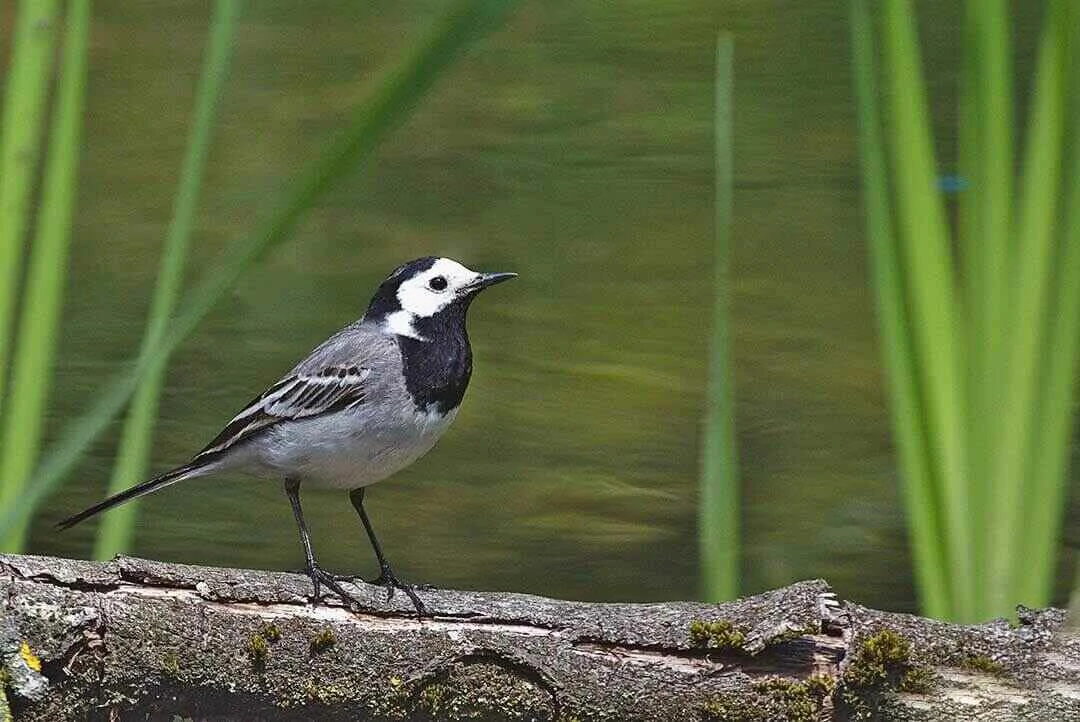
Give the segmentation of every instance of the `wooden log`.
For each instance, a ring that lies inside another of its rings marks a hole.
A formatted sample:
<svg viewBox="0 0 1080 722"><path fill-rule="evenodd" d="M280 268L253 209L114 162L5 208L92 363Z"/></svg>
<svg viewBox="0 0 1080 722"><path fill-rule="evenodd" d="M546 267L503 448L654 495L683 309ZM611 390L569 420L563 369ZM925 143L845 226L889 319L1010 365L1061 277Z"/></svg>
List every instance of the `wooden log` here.
<svg viewBox="0 0 1080 722"><path fill-rule="evenodd" d="M360 603L350 609L332 597L313 607L309 579L297 574L198 567L121 557L107 563L0 554L0 659L3 671L0 720L6 706L15 720L133 719L252 720L734 720L1080 720L1080 639L1065 626L1061 610L1020 611L1018 627L1001 620L978 626L952 625L907 615L879 612L836 599L824 581L809 581L724 604L678 602L651 604L570 602L517 594L432 589L421 593L432 616L418 619L402 593L387 601L385 588L345 584Z"/></svg>

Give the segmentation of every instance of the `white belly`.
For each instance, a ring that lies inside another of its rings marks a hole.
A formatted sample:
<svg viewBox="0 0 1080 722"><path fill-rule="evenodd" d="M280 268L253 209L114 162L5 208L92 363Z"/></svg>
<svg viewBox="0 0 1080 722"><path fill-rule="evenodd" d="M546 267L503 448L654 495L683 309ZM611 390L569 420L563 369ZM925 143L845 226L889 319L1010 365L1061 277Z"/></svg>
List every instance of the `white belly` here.
<svg viewBox="0 0 1080 722"><path fill-rule="evenodd" d="M346 489L353 489L381 481L413 463L431 449L453 421L457 412L456 408L444 416L434 412L420 412L410 408L380 419L373 419L363 407L312 419L288 422L272 428L252 451L258 472L297 478L303 483Z"/></svg>

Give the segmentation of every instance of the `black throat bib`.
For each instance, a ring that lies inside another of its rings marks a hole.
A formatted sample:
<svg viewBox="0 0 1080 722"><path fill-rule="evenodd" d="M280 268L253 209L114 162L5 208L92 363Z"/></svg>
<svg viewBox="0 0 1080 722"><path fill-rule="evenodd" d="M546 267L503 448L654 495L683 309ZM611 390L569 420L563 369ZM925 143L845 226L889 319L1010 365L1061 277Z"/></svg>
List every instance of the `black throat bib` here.
<svg viewBox="0 0 1080 722"><path fill-rule="evenodd" d="M434 316L415 320L414 327L423 340L399 335L397 340L403 361L403 370L406 386L418 410L435 411L444 415L459 406L470 380L472 369L472 353L465 325L466 304L452 304Z"/></svg>

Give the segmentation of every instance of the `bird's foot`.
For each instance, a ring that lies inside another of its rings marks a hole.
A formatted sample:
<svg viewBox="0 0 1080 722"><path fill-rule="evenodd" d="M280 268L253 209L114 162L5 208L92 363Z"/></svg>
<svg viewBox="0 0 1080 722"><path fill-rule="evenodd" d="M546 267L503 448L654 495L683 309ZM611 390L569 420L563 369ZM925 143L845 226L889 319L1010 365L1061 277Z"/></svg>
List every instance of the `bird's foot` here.
<svg viewBox="0 0 1080 722"><path fill-rule="evenodd" d="M361 602L344 590L338 581L353 581L350 579L337 576L325 571L315 564L305 570L312 582L314 588L313 605L317 606L322 599L321 587L324 586L336 594L347 605L363 606Z"/></svg>
<svg viewBox="0 0 1080 722"><path fill-rule="evenodd" d="M378 577L369 584L387 587L387 602L393 598L395 590L399 589L407 595L414 606L419 618L428 614L426 608L416 592L418 590L432 589L431 585L415 585L404 583L398 579L389 565L384 564Z"/></svg>

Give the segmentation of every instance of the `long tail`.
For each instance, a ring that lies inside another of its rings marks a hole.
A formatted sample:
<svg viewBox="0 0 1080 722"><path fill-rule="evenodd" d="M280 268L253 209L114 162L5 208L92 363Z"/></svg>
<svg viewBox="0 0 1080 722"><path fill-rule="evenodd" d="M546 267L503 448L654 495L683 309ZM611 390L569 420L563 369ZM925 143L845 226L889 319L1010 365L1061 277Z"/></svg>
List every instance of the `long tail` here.
<svg viewBox="0 0 1080 722"><path fill-rule="evenodd" d="M200 463L192 462L164 473L158 476L112 496L58 523L57 527L62 530L67 529L97 514L129 501L157 491L174 483L190 478L203 475L210 472L205 462Z"/></svg>

